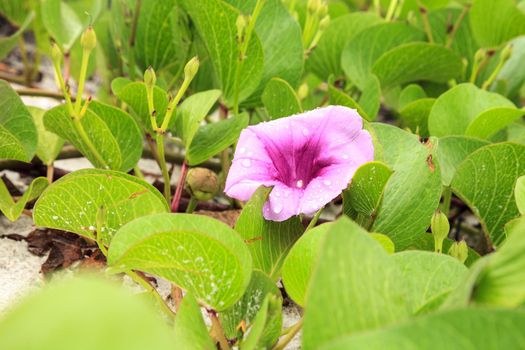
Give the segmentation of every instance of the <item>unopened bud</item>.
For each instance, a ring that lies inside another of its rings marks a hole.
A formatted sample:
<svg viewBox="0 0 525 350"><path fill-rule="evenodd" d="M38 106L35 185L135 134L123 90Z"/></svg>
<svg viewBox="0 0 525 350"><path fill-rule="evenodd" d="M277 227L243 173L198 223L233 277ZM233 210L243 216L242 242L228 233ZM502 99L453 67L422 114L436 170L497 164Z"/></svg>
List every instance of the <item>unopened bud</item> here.
<svg viewBox="0 0 525 350"><path fill-rule="evenodd" d="M330 22L330 17L328 16L324 16L326 17L323 17L319 24L319 30L322 31L323 31L329 26Z"/></svg>
<svg viewBox="0 0 525 350"><path fill-rule="evenodd" d="M245 28L246 28L247 22L245 16L242 14L241 14L237 17L236 24L237 32L237 36L240 40L243 37Z"/></svg>
<svg viewBox="0 0 525 350"><path fill-rule="evenodd" d="M459 242L454 242L451 246L448 252L449 255L456 258L462 263L463 263L467 260L468 256L468 247L465 241L463 240Z"/></svg>
<svg viewBox="0 0 525 350"><path fill-rule="evenodd" d="M314 14L318 12L322 5L321 0L309 0L307 4L307 9L309 13Z"/></svg>
<svg viewBox="0 0 525 350"><path fill-rule="evenodd" d="M477 50L474 56L474 61L478 63L479 64L486 56L486 50L482 48L481 48Z"/></svg>
<svg viewBox="0 0 525 350"><path fill-rule="evenodd" d="M303 83L299 88L297 94L299 99L301 100L305 99L308 95L309 91L309 88L307 83Z"/></svg>
<svg viewBox="0 0 525 350"><path fill-rule="evenodd" d="M500 60L504 62L509 59L512 53L512 44L507 44L502 51L500 56Z"/></svg>
<svg viewBox="0 0 525 350"><path fill-rule="evenodd" d="M188 61L184 68L185 80L190 80L190 81L194 78L198 71L199 67L199 60L197 56L194 57Z"/></svg>
<svg viewBox="0 0 525 350"><path fill-rule="evenodd" d="M96 34L92 26L89 26L86 30L82 35L80 41L82 46L84 50L91 51L95 48L97 43Z"/></svg>
<svg viewBox="0 0 525 350"><path fill-rule="evenodd" d="M56 43L54 43L52 44L51 53L52 59L55 64L60 65L61 62L63 57L63 53L62 52Z"/></svg>
<svg viewBox="0 0 525 350"><path fill-rule="evenodd" d="M154 69L150 66L145 70L144 75L144 83L145 83L147 87L151 88L155 86L156 82L156 75Z"/></svg>
<svg viewBox="0 0 525 350"><path fill-rule="evenodd" d="M431 230L434 237L435 245L435 251L441 253L442 249L443 242L448 236L450 229L449 222L447 216L438 210L433 214L431 221Z"/></svg>
<svg viewBox="0 0 525 350"><path fill-rule="evenodd" d="M192 168L188 171L186 181L189 190L192 195L199 200L208 200L214 197L215 193L219 190L219 185L218 176L212 171L208 169L204 168L196 167L198 168Z"/></svg>

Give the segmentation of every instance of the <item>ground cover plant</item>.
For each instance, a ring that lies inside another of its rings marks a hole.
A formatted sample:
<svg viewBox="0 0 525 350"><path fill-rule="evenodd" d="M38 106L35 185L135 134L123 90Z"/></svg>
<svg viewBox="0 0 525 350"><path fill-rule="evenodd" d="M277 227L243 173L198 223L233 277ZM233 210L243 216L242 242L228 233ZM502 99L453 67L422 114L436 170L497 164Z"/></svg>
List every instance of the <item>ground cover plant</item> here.
<svg viewBox="0 0 525 350"><path fill-rule="evenodd" d="M23 194L5 175L0 182L0 212L12 222L29 215L44 245L60 238L79 251L76 259L89 259L91 268L72 268L72 277L55 278L51 270L48 283L0 317L0 349L292 349L298 337L301 349L525 349L525 123L525 0L59 0L1 0L0 81L0 169L32 177ZM73 172L54 167L56 159L84 156L93 166ZM283 311L292 304L300 308L301 316L289 327L283 327ZM58 103L45 110L31 105L26 96L52 97ZM152 158L161 175L154 182L138 161ZM168 281L172 291L167 299L158 292L158 280ZM54 79L52 87L44 87L46 73ZM9 67L13 60L21 61L20 70Z"/></svg>

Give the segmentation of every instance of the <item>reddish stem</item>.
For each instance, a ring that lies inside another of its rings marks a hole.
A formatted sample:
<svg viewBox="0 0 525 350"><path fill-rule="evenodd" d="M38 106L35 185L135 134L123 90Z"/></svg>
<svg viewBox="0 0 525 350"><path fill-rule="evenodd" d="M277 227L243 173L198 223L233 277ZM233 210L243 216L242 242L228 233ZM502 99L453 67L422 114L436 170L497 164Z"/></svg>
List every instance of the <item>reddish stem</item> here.
<svg viewBox="0 0 525 350"><path fill-rule="evenodd" d="M182 194L188 169L188 165L186 161L187 160L184 160L181 167L181 171L178 183L177 182L177 186L171 205L171 211L173 212L177 212L179 207L180 201Z"/></svg>

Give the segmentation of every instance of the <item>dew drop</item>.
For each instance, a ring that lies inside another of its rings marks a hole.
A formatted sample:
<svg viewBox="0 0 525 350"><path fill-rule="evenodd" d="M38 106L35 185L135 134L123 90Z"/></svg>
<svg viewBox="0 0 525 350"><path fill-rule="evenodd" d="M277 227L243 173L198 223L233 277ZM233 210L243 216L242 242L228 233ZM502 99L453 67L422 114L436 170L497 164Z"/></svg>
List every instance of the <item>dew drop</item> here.
<svg viewBox="0 0 525 350"><path fill-rule="evenodd" d="M246 152L246 148L245 147L241 147L240 149L239 147L239 152L240 154L244 154Z"/></svg>
<svg viewBox="0 0 525 350"><path fill-rule="evenodd" d="M329 180L324 180L323 183L327 186L329 186L333 183Z"/></svg>
<svg viewBox="0 0 525 350"><path fill-rule="evenodd" d="M242 165L245 167L250 167L251 165L251 160L249 159L243 159L242 161Z"/></svg>
<svg viewBox="0 0 525 350"><path fill-rule="evenodd" d="M297 188L302 188L303 186L303 180L298 180L296 183Z"/></svg>
<svg viewBox="0 0 525 350"><path fill-rule="evenodd" d="M350 157L346 154L343 154L342 157L343 159L347 159Z"/></svg>
<svg viewBox="0 0 525 350"><path fill-rule="evenodd" d="M283 208L284 207L280 204L276 204L273 208L274 209L272 209L275 214L278 214L282 212Z"/></svg>
<svg viewBox="0 0 525 350"><path fill-rule="evenodd" d="M59 217L55 215L56 216L52 216L53 220L58 220L59 218Z"/></svg>
<svg viewBox="0 0 525 350"><path fill-rule="evenodd" d="M302 132L304 136L308 136L310 133L308 129L304 128L303 127Z"/></svg>

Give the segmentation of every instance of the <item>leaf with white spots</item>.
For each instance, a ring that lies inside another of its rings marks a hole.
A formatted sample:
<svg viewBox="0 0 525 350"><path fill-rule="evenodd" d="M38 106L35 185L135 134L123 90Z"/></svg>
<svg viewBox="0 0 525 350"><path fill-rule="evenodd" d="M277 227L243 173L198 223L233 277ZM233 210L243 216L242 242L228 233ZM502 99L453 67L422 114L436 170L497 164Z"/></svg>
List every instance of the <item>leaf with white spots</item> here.
<svg viewBox="0 0 525 350"><path fill-rule="evenodd" d="M85 169L68 174L55 182L44 191L35 205L33 216L36 225L73 232L92 239L96 237L97 215L102 207L106 215L100 234L104 239L104 243L109 243L114 233L124 224L136 218L151 214L169 211L168 205L160 192L148 183L130 175L115 171L96 169Z"/></svg>
<svg viewBox="0 0 525 350"><path fill-rule="evenodd" d="M246 245L235 231L220 221L205 216L185 214L169 214L165 213L141 217L123 226L113 238L108 255L108 264L115 272L131 270L138 270L164 278L191 293L201 302L218 311L222 311L230 307L241 298L249 283L252 271L252 260Z"/></svg>
<svg viewBox="0 0 525 350"><path fill-rule="evenodd" d="M242 343L241 349L245 350L271 349L281 334L282 320L282 298L268 293L253 322L253 324Z"/></svg>
<svg viewBox="0 0 525 350"><path fill-rule="evenodd" d="M507 222L519 215L514 196L514 189L517 179L525 173L525 146L511 143L500 143L483 147L472 153L460 164L452 181L451 186L454 193L460 197L480 220L484 231L488 234L492 241L497 246L505 240L504 226Z"/></svg>
<svg viewBox="0 0 525 350"><path fill-rule="evenodd" d="M257 313L260 309L267 294L271 294L277 297L281 298L281 294L275 282L270 279L264 272L257 270L253 270L250 282L242 298L236 302L233 306L223 312L219 316L226 336L231 339L240 337L242 334L240 331L240 326L241 322L245 322L246 327L250 327Z"/></svg>
<svg viewBox="0 0 525 350"><path fill-rule="evenodd" d="M270 189L261 187L252 195L250 200L245 206L236 223L235 229L247 243L248 248L253 258L254 268L262 270L275 280L279 277L281 268L285 258L293 244L300 236L304 230L299 218L295 216L283 222L278 222L265 220L263 216L263 206L267 199Z"/></svg>

